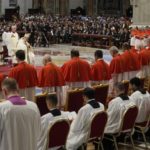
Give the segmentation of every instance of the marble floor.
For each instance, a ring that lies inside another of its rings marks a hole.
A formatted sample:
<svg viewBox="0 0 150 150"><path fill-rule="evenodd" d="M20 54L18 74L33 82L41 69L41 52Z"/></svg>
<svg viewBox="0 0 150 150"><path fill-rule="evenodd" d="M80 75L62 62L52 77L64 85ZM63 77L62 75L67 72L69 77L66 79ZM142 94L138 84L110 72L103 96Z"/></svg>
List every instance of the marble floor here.
<svg viewBox="0 0 150 150"><path fill-rule="evenodd" d="M61 66L64 62L70 59L70 52L72 49L76 49L79 50L81 58L85 59L90 63L92 63L94 60L94 52L98 49L96 48L82 47L69 45L68 43L68 45L58 44L52 44L54 45L49 45L51 46L46 48L36 47L34 48L34 52L36 56L36 62L35 60L36 66L41 66L43 56L45 55L43 54L50 54L52 58L54 63L56 63L56 64ZM109 63L112 58L109 54L109 51L107 50L102 49L104 53L104 59Z"/></svg>
<svg viewBox="0 0 150 150"><path fill-rule="evenodd" d="M149 147L146 149L144 144L135 143L135 150L150 150L150 145L149 143ZM132 146L130 144L126 145L122 144L119 144L118 147L119 150L133 150ZM98 149L95 149L93 145L92 144L88 144L87 150L96 150ZM110 148L110 150L111 150L111 149Z"/></svg>

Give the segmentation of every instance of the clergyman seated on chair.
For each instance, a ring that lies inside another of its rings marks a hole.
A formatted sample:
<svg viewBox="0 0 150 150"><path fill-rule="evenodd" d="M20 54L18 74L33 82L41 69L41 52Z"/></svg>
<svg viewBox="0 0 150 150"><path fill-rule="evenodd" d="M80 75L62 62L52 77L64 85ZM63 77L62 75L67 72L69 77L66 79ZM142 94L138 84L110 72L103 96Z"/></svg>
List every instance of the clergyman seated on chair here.
<svg viewBox="0 0 150 150"><path fill-rule="evenodd" d="M38 143L38 150L45 150L45 149L47 145L49 128L50 124L54 121L56 121L63 118L65 119L69 117L68 116L69 112L65 112L61 111L58 109L57 108L57 102L58 104L57 96L54 94L49 94L46 99L47 106L49 110L49 113L41 117L41 129L42 127L40 137Z"/></svg>
<svg viewBox="0 0 150 150"><path fill-rule="evenodd" d="M139 78L135 77L136 78L132 78L130 81L131 88L133 92L131 96L132 100L136 105L139 109L139 111L136 121L136 123L140 123L146 121L146 120L150 113L150 95L147 91L142 88L142 84Z"/></svg>
<svg viewBox="0 0 150 150"><path fill-rule="evenodd" d="M112 100L110 102L108 106L107 112L108 114L108 121L105 129L105 133L108 134L113 134L118 133L118 132L120 128L122 117L124 113L129 107L133 105L133 106L135 105L131 100L131 98L127 95L125 93L125 87L123 83L117 83L114 85L114 89L116 97ZM108 150L112 149L112 143L110 141L104 140L103 143L106 150L108 149Z"/></svg>
<svg viewBox="0 0 150 150"><path fill-rule="evenodd" d="M90 128L90 122L92 115L96 112L105 110L104 109L104 105L96 101L95 102L94 95L95 97L94 90L95 89L89 88L85 88L83 92L83 97L86 104L80 109L77 116L73 121L71 125L70 131L67 139L67 143L66 146L67 150L77 150L82 144L86 142Z"/></svg>

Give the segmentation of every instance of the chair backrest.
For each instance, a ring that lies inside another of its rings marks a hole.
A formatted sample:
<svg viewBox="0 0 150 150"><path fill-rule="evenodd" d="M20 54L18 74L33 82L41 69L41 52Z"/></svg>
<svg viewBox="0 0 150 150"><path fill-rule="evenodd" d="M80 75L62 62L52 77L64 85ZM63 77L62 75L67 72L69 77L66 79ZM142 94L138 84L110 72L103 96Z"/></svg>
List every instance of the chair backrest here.
<svg viewBox="0 0 150 150"><path fill-rule="evenodd" d="M50 126L48 137L48 148L50 148L60 146L64 146L66 143L67 137L69 132L70 126L69 121L66 119L60 119L56 121Z"/></svg>
<svg viewBox="0 0 150 150"><path fill-rule="evenodd" d="M93 86L93 87L95 91L95 100L102 103L102 104L106 105L107 98L108 94L108 90L109 86L106 84L100 84L102 85Z"/></svg>
<svg viewBox="0 0 150 150"><path fill-rule="evenodd" d="M84 104L83 93L83 89L75 89L77 90L72 90L67 92L67 97L65 109L67 111L71 111L69 112L74 111L75 111L77 114L79 110Z"/></svg>
<svg viewBox="0 0 150 150"><path fill-rule="evenodd" d="M126 80L125 82L125 80L121 82L124 84L125 90L125 94L128 95L129 89L129 81Z"/></svg>
<svg viewBox="0 0 150 150"><path fill-rule="evenodd" d="M49 111L48 107L47 109L46 100L46 96L48 95L44 94L39 95L35 96L35 102L37 105L39 109L41 116L42 116L48 113Z"/></svg>
<svg viewBox="0 0 150 150"><path fill-rule="evenodd" d="M123 115L121 125L120 132L133 131L131 130L135 127L134 126L138 113L138 107L136 106L132 106L128 108Z"/></svg>
<svg viewBox="0 0 150 150"><path fill-rule="evenodd" d="M102 139L104 134L105 127L107 122L108 117L106 112L104 111L100 111L102 112L99 112L95 114L94 115L92 118L91 122L90 131L89 137L88 141L91 141L95 139Z"/></svg>
<svg viewBox="0 0 150 150"><path fill-rule="evenodd" d="M140 78L141 83L141 87L144 88L145 82L145 78Z"/></svg>

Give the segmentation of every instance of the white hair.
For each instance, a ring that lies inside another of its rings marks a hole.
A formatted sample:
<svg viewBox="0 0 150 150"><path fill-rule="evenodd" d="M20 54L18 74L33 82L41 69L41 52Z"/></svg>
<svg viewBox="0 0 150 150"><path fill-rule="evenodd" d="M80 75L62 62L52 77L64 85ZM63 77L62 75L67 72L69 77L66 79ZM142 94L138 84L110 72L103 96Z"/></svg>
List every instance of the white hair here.
<svg viewBox="0 0 150 150"><path fill-rule="evenodd" d="M118 53L119 49L115 46L113 46L108 50L113 51L117 51Z"/></svg>
<svg viewBox="0 0 150 150"><path fill-rule="evenodd" d="M52 61L52 59L50 55L49 54L45 54L43 58L43 60L50 61Z"/></svg>

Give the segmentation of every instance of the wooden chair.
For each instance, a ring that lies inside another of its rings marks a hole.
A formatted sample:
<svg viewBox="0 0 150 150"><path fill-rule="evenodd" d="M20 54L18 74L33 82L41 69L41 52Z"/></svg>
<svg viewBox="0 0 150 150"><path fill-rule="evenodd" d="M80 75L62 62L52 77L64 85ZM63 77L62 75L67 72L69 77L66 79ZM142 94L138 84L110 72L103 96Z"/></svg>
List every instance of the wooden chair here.
<svg viewBox="0 0 150 150"><path fill-rule="evenodd" d="M108 93L108 88L109 88L108 84L102 84L94 86L93 87L95 91L95 100L102 103L102 104L106 105Z"/></svg>
<svg viewBox="0 0 150 150"><path fill-rule="evenodd" d="M75 111L77 114L79 110L84 104L83 93L83 89L74 89L76 90L71 90L67 92L67 98L65 108L66 111L71 111L69 112L74 111Z"/></svg>
<svg viewBox="0 0 150 150"><path fill-rule="evenodd" d="M37 105L39 109L41 116L45 115L45 114L49 113L49 109L47 107L46 102L46 98L47 94L42 94L35 96L35 102Z"/></svg>
<svg viewBox="0 0 150 150"><path fill-rule="evenodd" d="M149 116L148 116L146 121L140 123L136 123L135 126L135 131L142 134L143 138L146 148L148 148L148 146L146 138L145 133L148 128L150 128L150 113Z"/></svg>
<svg viewBox="0 0 150 150"><path fill-rule="evenodd" d="M118 133L111 134L107 134L107 135L112 136L113 140L111 141L113 141L115 145L115 149L118 150L118 147L116 138L120 136L122 133L128 135L130 137L133 149L135 149L134 142L132 137L132 133L134 129L135 121L137 117L138 113L138 109L137 106L131 106L131 107L127 109L123 115L121 122L120 128Z"/></svg>
<svg viewBox="0 0 150 150"><path fill-rule="evenodd" d="M56 121L50 126L49 131L48 137L47 150L50 148L57 147L64 147L66 144L67 137L69 132L70 126L69 121L66 119L60 119Z"/></svg>
<svg viewBox="0 0 150 150"><path fill-rule="evenodd" d="M100 149L100 145L101 147L101 149L104 150L102 142L104 134L104 132L106 125L108 117L106 112L104 111L100 111L102 112L98 112L94 114L91 120L90 129L89 136L87 142L87 143L89 142L93 142L98 144L98 150Z"/></svg>

